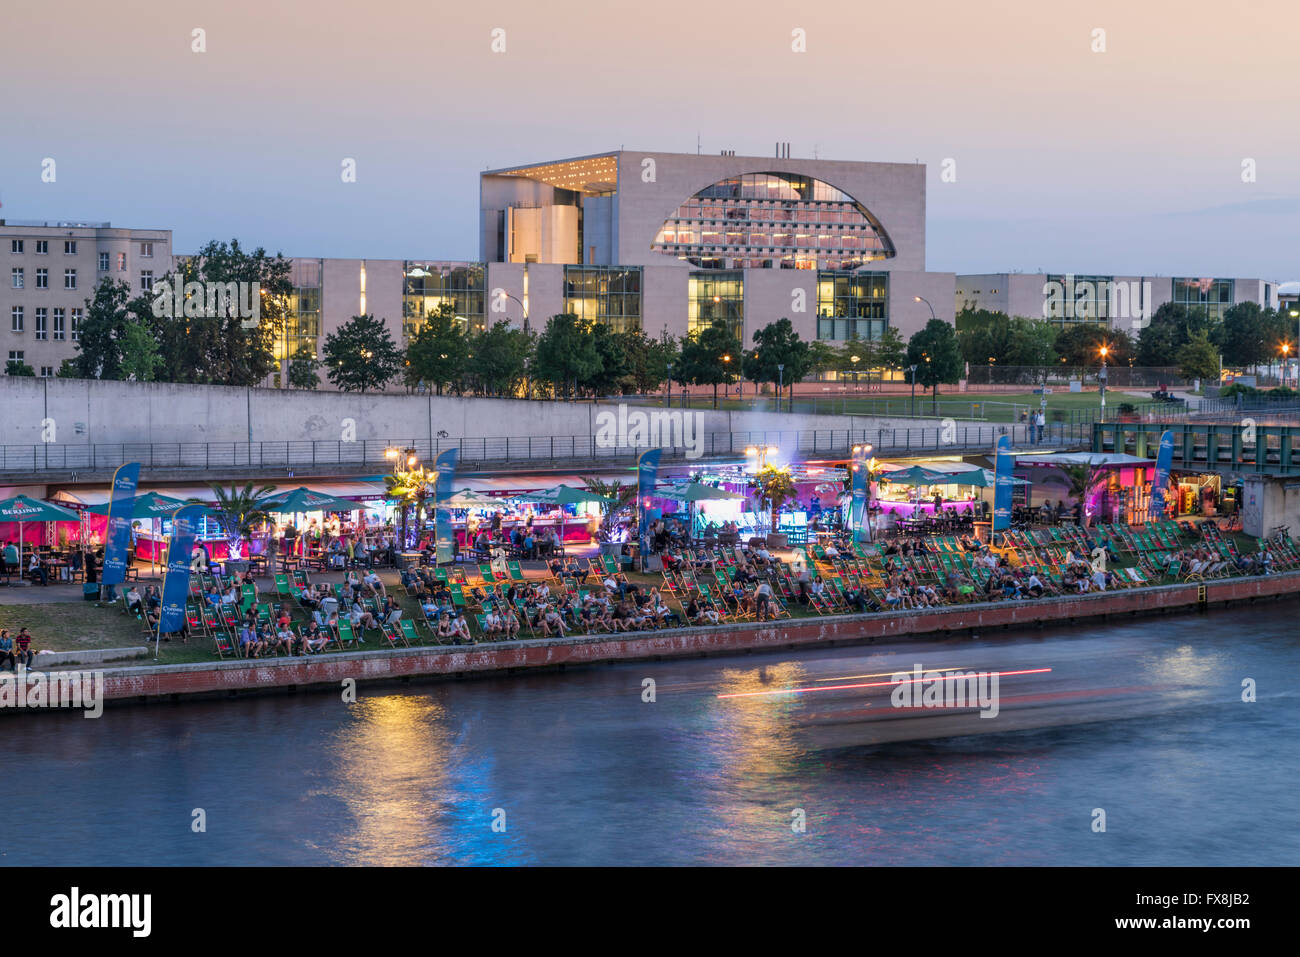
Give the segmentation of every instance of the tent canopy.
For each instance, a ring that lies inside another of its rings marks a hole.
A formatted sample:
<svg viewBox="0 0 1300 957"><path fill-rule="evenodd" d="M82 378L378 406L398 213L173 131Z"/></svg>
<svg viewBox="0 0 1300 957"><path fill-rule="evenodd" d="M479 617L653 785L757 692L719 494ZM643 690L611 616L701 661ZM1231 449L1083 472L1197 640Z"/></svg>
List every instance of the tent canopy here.
<svg viewBox="0 0 1300 957"><path fill-rule="evenodd" d="M704 500L742 500L747 496L697 482L688 482L655 488L653 497L668 500L688 503Z"/></svg>
<svg viewBox="0 0 1300 957"><path fill-rule="evenodd" d="M32 522L68 521L79 522L81 517L76 512L58 505L23 495L18 496L0 501L0 521L25 523Z"/></svg>
<svg viewBox="0 0 1300 957"><path fill-rule="evenodd" d="M129 508L129 517L134 520L140 519L147 520L167 518L180 508L190 503L185 500L162 495L156 492L148 492L136 496L127 503ZM106 502L87 508L88 512L99 515L107 515L111 503Z"/></svg>
<svg viewBox="0 0 1300 957"><path fill-rule="evenodd" d="M361 507L358 503L328 494L311 490L305 487L300 487L287 493L272 493L272 502L264 507L266 511L281 514L293 514L314 511L351 512Z"/></svg>
<svg viewBox="0 0 1300 957"><path fill-rule="evenodd" d="M561 505L567 505L585 502L591 502L604 505L611 505L616 504L615 500L600 496L586 489L578 489L562 484L550 489L519 495L521 499L542 504Z"/></svg>
<svg viewBox="0 0 1300 957"><path fill-rule="evenodd" d="M1082 452L1048 453L1042 454L1024 453L1015 455L1016 465L1088 466L1095 468L1099 467L1142 466L1153 465L1156 460L1122 453Z"/></svg>

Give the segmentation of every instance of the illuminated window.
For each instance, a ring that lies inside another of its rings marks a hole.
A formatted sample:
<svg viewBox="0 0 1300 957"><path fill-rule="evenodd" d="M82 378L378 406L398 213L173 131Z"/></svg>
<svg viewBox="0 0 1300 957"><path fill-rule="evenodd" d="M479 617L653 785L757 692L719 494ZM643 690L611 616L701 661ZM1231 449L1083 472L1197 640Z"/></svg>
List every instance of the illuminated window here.
<svg viewBox="0 0 1300 957"><path fill-rule="evenodd" d="M790 174L750 173L720 181L685 201L664 224L651 248L707 269L774 268L851 270L871 261L894 257L895 251L882 226L862 204L841 190L819 180Z"/></svg>
<svg viewBox="0 0 1300 957"><path fill-rule="evenodd" d="M565 312L609 326L613 332L641 331L641 268L635 267L574 266L565 266Z"/></svg>
<svg viewBox="0 0 1300 957"><path fill-rule="evenodd" d="M856 272L823 270L818 272L818 317L817 338L823 340L841 341L853 339L870 340L879 339L888 325L887 308L888 274L884 272Z"/></svg>
<svg viewBox="0 0 1300 957"><path fill-rule="evenodd" d="M444 302L453 303L456 317L468 333L484 331L486 325L486 270L481 262L447 262L417 263L408 261L404 266L403 333L408 339L416 334L426 318Z"/></svg>
<svg viewBox="0 0 1300 957"><path fill-rule="evenodd" d="M1223 313L1232 306L1234 298L1234 281L1230 279L1190 278L1173 278L1173 303L1187 307L1204 309L1211 319L1222 319Z"/></svg>
<svg viewBox="0 0 1300 957"><path fill-rule="evenodd" d="M739 271L721 271L717 272L691 272L688 283L688 335L710 327L714 320L719 319L726 321L733 336L743 342L744 289L743 273Z"/></svg>

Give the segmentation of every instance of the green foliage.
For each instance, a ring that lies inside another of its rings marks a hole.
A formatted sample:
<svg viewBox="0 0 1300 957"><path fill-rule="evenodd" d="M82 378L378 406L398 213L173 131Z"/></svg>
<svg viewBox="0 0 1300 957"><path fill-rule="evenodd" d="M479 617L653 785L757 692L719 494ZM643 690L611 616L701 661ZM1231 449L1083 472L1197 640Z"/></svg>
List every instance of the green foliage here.
<svg viewBox="0 0 1300 957"><path fill-rule="evenodd" d="M65 358L58 369L55 374L58 378L70 379L81 378L77 361L75 358Z"/></svg>
<svg viewBox="0 0 1300 957"><path fill-rule="evenodd" d="M509 321L500 321L472 338L468 358L468 369L475 391L485 395L512 396L518 393L527 373L529 357L533 352L534 335L511 327Z"/></svg>
<svg viewBox="0 0 1300 957"><path fill-rule="evenodd" d="M270 520L270 515L266 510L277 487L273 485L256 486L252 481L241 488L232 483L229 489L217 484L210 484L216 501L216 519L225 531L230 542L236 544L243 539L251 537L254 527L259 524Z"/></svg>
<svg viewBox="0 0 1300 957"><path fill-rule="evenodd" d="M1132 342L1124 331L1093 324L1077 323L1063 328L1057 335L1054 347L1058 357L1065 360L1063 364L1081 372L1096 372L1101 363L1101 347L1107 347L1107 364L1112 365L1126 364L1133 351Z"/></svg>
<svg viewBox="0 0 1300 957"><path fill-rule="evenodd" d="M875 363L881 368L888 370L901 370L907 363L908 346L896 328L892 326L887 326L882 335L875 343Z"/></svg>
<svg viewBox="0 0 1300 957"><path fill-rule="evenodd" d="M916 365L915 381L931 389L937 396L939 383L956 383L963 375L964 367L961 351L953 326L942 320L932 319L908 341L907 360L909 365Z"/></svg>
<svg viewBox="0 0 1300 957"><path fill-rule="evenodd" d="M314 350L308 345L302 344L291 360L288 371L288 381L290 386L297 389L313 390L319 386L319 376L316 370L318 365L314 355Z"/></svg>
<svg viewBox="0 0 1300 957"><path fill-rule="evenodd" d="M443 302L429 314L407 346L404 378L408 387L423 382L441 396L445 388L459 392L463 378L469 367L470 343L462 324L456 317L454 303Z"/></svg>
<svg viewBox="0 0 1300 957"><path fill-rule="evenodd" d="M120 339L127 323L132 318L127 307L131 290L129 284L106 276L97 284L91 297L86 300L86 310L80 326L78 353L75 360L79 378L121 379L121 350Z"/></svg>
<svg viewBox="0 0 1300 957"><path fill-rule="evenodd" d="M24 377L35 377L35 371L33 367L20 360L10 360L6 361L5 374L9 376Z"/></svg>
<svg viewBox="0 0 1300 957"><path fill-rule="evenodd" d="M699 386L712 385L715 409L717 405L717 389L719 385L736 381L741 372L743 356L740 342L733 336L728 325L723 319L713 320L710 326L688 337L683 343L679 360L679 368L675 366L674 377L678 381Z"/></svg>
<svg viewBox="0 0 1300 957"><path fill-rule="evenodd" d="M771 465L766 465L755 474L753 482L763 502L767 504L771 514L771 527L774 531L778 526L778 513L783 506L797 497L797 490L792 477L786 469Z"/></svg>
<svg viewBox="0 0 1300 957"><path fill-rule="evenodd" d="M1177 355L1178 366L1183 375L1188 378L1212 381L1217 380L1219 368L1219 353L1217 348L1209 339L1205 331L1197 331L1179 351Z"/></svg>
<svg viewBox="0 0 1300 957"><path fill-rule="evenodd" d="M586 383L596 379L604 370L602 355L588 322L572 314L552 315L537 342L533 362L533 372L536 377L556 384L556 395L573 395Z"/></svg>
<svg viewBox="0 0 1300 957"><path fill-rule="evenodd" d="M809 355L809 345L798 336L788 318L782 318L756 331L752 337L756 348L745 357L745 377L756 382L769 382L776 386L783 384L793 390L793 385L809 374L812 365Z"/></svg>
<svg viewBox="0 0 1300 957"><path fill-rule="evenodd" d="M336 331L325 337L323 353L328 377L341 391L365 393L368 389L381 389L397 375L404 366L403 353L397 346L384 321L368 314L353 317Z"/></svg>
<svg viewBox="0 0 1300 957"><path fill-rule="evenodd" d="M1177 363L1177 357L1181 349L1186 346L1196 332L1204 332L1211 342L1220 342L1223 333L1216 323L1211 321L1205 309L1191 308L1167 301L1155 310L1148 325L1141 330L1136 348L1135 359L1137 365L1147 367L1166 366Z"/></svg>
<svg viewBox="0 0 1300 957"><path fill-rule="evenodd" d="M164 363L158 344L153 334L143 321L132 319L124 325L120 340L121 365L120 370L122 378L131 381L146 382L155 380Z"/></svg>
<svg viewBox="0 0 1300 957"><path fill-rule="evenodd" d="M600 504L602 517L597 533L598 541L605 542L610 541L617 516L631 508L636 501L637 489L635 484L615 481L607 482L591 477L583 477L584 486L598 498L610 500Z"/></svg>

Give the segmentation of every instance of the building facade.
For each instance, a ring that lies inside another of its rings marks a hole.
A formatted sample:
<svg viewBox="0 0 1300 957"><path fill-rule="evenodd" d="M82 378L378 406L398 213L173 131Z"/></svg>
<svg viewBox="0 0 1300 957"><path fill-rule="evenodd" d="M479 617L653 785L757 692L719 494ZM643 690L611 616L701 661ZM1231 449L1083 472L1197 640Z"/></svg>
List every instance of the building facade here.
<svg viewBox="0 0 1300 957"><path fill-rule="evenodd" d="M0 220L0 334L4 336L3 359L22 361L40 376L55 376L64 359L74 358L87 299L92 297L100 280L107 277L129 284L132 297L147 291L173 268L171 230L115 228L107 223Z"/></svg>

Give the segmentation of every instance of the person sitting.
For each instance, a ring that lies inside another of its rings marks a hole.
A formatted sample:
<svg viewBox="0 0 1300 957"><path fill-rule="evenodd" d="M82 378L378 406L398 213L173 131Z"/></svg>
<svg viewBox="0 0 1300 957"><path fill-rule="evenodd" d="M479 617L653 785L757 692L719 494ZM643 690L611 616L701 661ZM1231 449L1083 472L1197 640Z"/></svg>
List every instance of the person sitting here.
<svg viewBox="0 0 1300 957"><path fill-rule="evenodd" d="M453 643L458 644L464 643L469 644L473 643L466 618L460 615L455 615L451 622L453 637Z"/></svg>
<svg viewBox="0 0 1300 957"><path fill-rule="evenodd" d="M504 612L498 615L498 622L502 636L507 639L512 639L517 637L520 631L521 625L520 619L512 607L507 607Z"/></svg>
<svg viewBox="0 0 1300 957"><path fill-rule="evenodd" d="M1034 598L1040 598L1043 596L1045 589L1042 582L1035 573L1031 572L1026 583L1025 590L1029 597Z"/></svg>
<svg viewBox="0 0 1300 957"><path fill-rule="evenodd" d="M888 608L896 610L903 608L904 597L899 586L895 583L890 586L886 593L886 604Z"/></svg>
<svg viewBox="0 0 1300 957"><path fill-rule="evenodd" d="M542 624L543 636L548 637L556 634L560 637L564 637L566 633L566 626L560 613L555 607L550 607L543 616Z"/></svg>
<svg viewBox="0 0 1300 957"><path fill-rule="evenodd" d="M239 635L239 643L242 656L246 658L259 657L262 646L254 625L245 620L240 626Z"/></svg>
<svg viewBox="0 0 1300 957"><path fill-rule="evenodd" d="M321 652L328 646L330 639L329 635L312 625L304 635L301 642L303 651L308 654Z"/></svg>
<svg viewBox="0 0 1300 957"><path fill-rule="evenodd" d="M16 671L17 665L16 666L15 645L14 640L10 635L8 629L0 629L0 670L3 670L6 664L11 671Z"/></svg>
<svg viewBox="0 0 1300 957"><path fill-rule="evenodd" d="M126 593L125 598L128 612L139 616L143 615L142 596L135 585L131 585Z"/></svg>
<svg viewBox="0 0 1300 957"><path fill-rule="evenodd" d="M450 641L453 637L453 631L450 614L439 614L437 621L436 635L441 644Z"/></svg>
<svg viewBox="0 0 1300 957"><path fill-rule="evenodd" d="M489 609L484 616L483 621L483 630L485 635L489 638L496 638L501 632L499 620L495 610Z"/></svg>
<svg viewBox="0 0 1300 957"><path fill-rule="evenodd" d="M366 630L378 627L373 614L362 606L359 600L354 600L349 611L349 617L353 628L360 636Z"/></svg>

